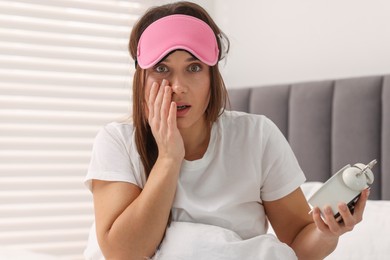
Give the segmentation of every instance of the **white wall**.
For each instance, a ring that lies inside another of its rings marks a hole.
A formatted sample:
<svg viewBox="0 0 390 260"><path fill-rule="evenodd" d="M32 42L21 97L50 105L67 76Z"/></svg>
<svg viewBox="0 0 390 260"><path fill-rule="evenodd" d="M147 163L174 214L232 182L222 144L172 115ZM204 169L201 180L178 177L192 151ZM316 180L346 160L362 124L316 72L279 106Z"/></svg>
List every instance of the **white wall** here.
<svg viewBox="0 0 390 260"><path fill-rule="evenodd" d="M304 81L390 73L390 1L386 0L261 0L254 1L247 0L214 0L214 7L207 6L212 15L220 26L228 35L231 42L231 50L227 62L223 68L223 74L228 87L237 87L296 82ZM193 1L202 4L206 1Z"/></svg>
<svg viewBox="0 0 390 260"><path fill-rule="evenodd" d="M215 18L214 13L215 15L214 8L218 5L217 1L211 0L187 0L187 1L196 3L197 4L201 6L209 12L209 14ZM168 3L173 3L181 0L155 0L155 5L160 5Z"/></svg>

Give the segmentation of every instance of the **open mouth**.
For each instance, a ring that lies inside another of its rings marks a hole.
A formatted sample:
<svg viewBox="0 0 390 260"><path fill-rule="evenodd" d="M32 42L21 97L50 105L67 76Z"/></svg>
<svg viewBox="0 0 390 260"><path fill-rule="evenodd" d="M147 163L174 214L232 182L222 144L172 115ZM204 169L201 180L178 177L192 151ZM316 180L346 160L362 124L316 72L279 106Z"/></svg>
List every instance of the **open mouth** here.
<svg viewBox="0 0 390 260"><path fill-rule="evenodd" d="M179 105L181 106L177 106L177 110L183 110L190 107L191 106L185 105Z"/></svg>

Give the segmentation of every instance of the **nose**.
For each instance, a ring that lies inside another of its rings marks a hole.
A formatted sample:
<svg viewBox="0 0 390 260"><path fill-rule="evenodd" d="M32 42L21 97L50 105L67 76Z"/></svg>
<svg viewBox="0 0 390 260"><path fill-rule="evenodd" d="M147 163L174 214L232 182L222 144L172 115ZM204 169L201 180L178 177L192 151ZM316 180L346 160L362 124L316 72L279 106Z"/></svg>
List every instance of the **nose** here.
<svg viewBox="0 0 390 260"><path fill-rule="evenodd" d="M174 75L170 80L173 92L174 93L179 94L188 92L187 91L187 86L186 82L185 77L184 75Z"/></svg>

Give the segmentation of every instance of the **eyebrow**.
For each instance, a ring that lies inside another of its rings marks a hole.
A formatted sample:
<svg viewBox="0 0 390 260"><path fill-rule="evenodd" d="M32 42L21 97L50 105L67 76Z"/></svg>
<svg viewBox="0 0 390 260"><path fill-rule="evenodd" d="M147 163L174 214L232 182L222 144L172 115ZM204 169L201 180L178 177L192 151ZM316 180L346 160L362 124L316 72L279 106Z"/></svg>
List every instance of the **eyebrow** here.
<svg viewBox="0 0 390 260"><path fill-rule="evenodd" d="M187 57L186 62L199 61L199 59L197 58L191 53L187 51L186 52L192 56L188 58ZM163 58L162 58L160 62L157 63L159 63L166 62L164 61L169 62L169 55L173 53L175 51L173 51L169 53Z"/></svg>

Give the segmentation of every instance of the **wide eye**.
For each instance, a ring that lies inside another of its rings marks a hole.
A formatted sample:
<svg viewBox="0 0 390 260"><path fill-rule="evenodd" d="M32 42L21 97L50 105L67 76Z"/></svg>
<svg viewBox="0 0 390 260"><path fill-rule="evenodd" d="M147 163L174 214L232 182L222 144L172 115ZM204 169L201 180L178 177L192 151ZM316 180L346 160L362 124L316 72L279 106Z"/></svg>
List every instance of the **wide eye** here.
<svg viewBox="0 0 390 260"><path fill-rule="evenodd" d="M158 73L163 73L168 72L168 68L164 65L160 64L158 65L153 69Z"/></svg>
<svg viewBox="0 0 390 260"><path fill-rule="evenodd" d="M197 72L201 71L202 67L198 64L191 64L188 69L190 73L191 72Z"/></svg>

